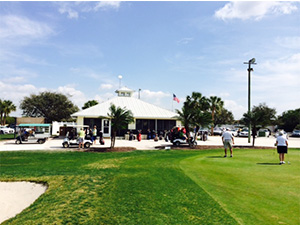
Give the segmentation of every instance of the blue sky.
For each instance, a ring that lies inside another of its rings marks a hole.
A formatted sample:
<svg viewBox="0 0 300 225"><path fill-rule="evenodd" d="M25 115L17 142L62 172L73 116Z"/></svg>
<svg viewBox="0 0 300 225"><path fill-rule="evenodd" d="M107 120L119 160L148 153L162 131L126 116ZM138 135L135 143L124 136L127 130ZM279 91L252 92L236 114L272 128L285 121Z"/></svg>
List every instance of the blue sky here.
<svg viewBox="0 0 300 225"><path fill-rule="evenodd" d="M242 64L255 56L257 64L253 66L254 70L251 77L251 106L265 103L270 107L276 108L278 115L287 110L300 108L300 2L250 2L200 1L186 2L182 1L168 2L150 1L94 2L45 2L0 2L0 98L12 100L17 107L24 97L44 91L56 91L69 95L71 100L81 108L86 101L95 99L101 102L116 96L115 91L119 86L118 76L122 75L121 84L136 91L135 98L141 88L141 99L167 109L180 109L186 96L194 91L201 92L204 96L216 95L222 98L226 108L233 112L235 119L239 119L247 110L247 65ZM181 101L179 104L171 100L174 92ZM10 115L20 115L20 109Z"/></svg>

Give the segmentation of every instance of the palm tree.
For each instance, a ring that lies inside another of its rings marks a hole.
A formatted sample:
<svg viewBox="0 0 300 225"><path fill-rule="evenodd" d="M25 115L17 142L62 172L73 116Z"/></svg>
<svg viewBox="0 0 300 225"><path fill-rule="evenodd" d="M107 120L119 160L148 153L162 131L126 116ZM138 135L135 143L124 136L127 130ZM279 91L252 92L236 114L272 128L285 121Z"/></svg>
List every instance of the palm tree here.
<svg viewBox="0 0 300 225"><path fill-rule="evenodd" d="M190 127L192 123L193 111L188 102L187 101L183 103L182 111L181 111L177 109L176 108L176 112L179 116L176 118L181 121L186 130L186 135L187 133L188 140L190 140Z"/></svg>
<svg viewBox="0 0 300 225"><path fill-rule="evenodd" d="M211 133L213 136L213 132L215 124L215 113L222 108L223 108L224 102L221 100L222 99L216 96L210 96L210 98L208 100L210 106L209 109L210 107L212 122Z"/></svg>
<svg viewBox="0 0 300 225"><path fill-rule="evenodd" d="M134 120L133 115L131 111L126 109L126 106L125 108L117 107L113 104L112 104L109 109L110 110L110 114L108 113L109 118L110 116L111 122L111 127L112 131L111 138L111 148L114 148L117 130L121 129L125 129L128 125L130 123L134 122Z"/></svg>
<svg viewBox="0 0 300 225"><path fill-rule="evenodd" d="M1 123L3 125L7 124L6 123L6 118L12 111L16 111L16 107L13 103L12 101L8 100L3 100L5 101L1 101L0 103Z"/></svg>
<svg viewBox="0 0 300 225"><path fill-rule="evenodd" d="M255 142L255 137L257 133L258 128L260 127L264 127L268 125L272 124L272 122L276 117L276 110L272 108L270 108L264 103L262 103L257 106L254 106L250 112L248 113L243 114L243 118L241 119L242 123L246 124L247 125L251 124L252 130L252 135L253 139L252 146L254 146Z"/></svg>
<svg viewBox="0 0 300 225"><path fill-rule="evenodd" d="M4 115L3 109L4 105L3 107L3 102L0 98L0 118L1 116L0 121L0 125L3 125L2 121L3 123L3 113Z"/></svg>
<svg viewBox="0 0 300 225"><path fill-rule="evenodd" d="M208 118L207 114L208 104L207 100L201 93L197 92L193 92L191 96L187 96L182 108L182 111L178 110L176 110L177 114L179 115L178 118L182 123L185 127L188 139L189 141L190 139L190 130L192 126L205 126L210 123L210 118ZM195 139L197 134L195 132Z"/></svg>

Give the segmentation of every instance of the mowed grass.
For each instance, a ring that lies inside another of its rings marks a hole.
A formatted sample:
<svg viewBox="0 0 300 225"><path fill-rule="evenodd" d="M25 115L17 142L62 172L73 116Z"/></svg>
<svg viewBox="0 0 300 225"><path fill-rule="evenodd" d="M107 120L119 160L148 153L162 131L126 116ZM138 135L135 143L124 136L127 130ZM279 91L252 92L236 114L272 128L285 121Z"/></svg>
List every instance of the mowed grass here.
<svg viewBox="0 0 300 225"><path fill-rule="evenodd" d="M300 179L299 168L300 161L299 150L290 151L290 160L293 164L279 166L271 164L278 162L277 157L272 150L241 150L235 151L235 158L220 158L223 150L210 150L206 151L138 151L122 153L52 152L0 152L0 181L18 181L23 180L47 183L49 189L35 203L14 218L8 220L3 224L279 224L299 224L299 183Z"/></svg>
<svg viewBox="0 0 300 225"><path fill-rule="evenodd" d="M15 135L13 134L0 134L0 142L1 140L14 139L15 137Z"/></svg>
<svg viewBox="0 0 300 225"><path fill-rule="evenodd" d="M289 154L286 157L286 163L289 159L292 164L279 165L278 154L273 150L264 150L235 150L234 154L234 158L223 158L223 152L203 152L203 154L185 159L180 162L183 170L202 188L215 200L237 221L241 224L262 224L260 225L269 224L300 224L300 150L289 150Z"/></svg>

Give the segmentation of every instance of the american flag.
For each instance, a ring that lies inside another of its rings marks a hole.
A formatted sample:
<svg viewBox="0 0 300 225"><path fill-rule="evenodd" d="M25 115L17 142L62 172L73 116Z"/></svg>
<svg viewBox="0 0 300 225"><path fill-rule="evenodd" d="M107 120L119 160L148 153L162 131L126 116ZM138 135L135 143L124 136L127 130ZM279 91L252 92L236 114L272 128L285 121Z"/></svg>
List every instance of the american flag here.
<svg viewBox="0 0 300 225"><path fill-rule="evenodd" d="M176 96L177 95L173 94L173 99L175 102L176 100L178 104L180 101Z"/></svg>

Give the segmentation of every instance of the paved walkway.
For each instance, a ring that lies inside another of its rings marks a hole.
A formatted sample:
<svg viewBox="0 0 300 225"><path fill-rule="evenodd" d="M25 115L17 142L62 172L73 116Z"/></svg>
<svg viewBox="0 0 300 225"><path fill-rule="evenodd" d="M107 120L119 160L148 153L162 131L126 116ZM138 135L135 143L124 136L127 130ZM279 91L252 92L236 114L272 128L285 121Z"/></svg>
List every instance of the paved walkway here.
<svg viewBox="0 0 300 225"><path fill-rule="evenodd" d="M62 146L63 139L55 138L53 139L51 138L43 144L28 144L24 143L19 145L15 144L14 140L2 141L0 143L0 151L9 151L32 150L66 150ZM134 147L139 150L152 150L158 147L163 147L171 146L171 142L166 142L163 140L156 142L152 140L143 140L140 142L136 141L120 140L116 140L115 145L117 147ZM275 137L259 137L255 139L255 146L270 147L274 147ZM222 147L222 142L220 136L209 136L207 141L203 142L204 141L197 141L198 145L218 146ZM235 146L250 146L253 144L248 142L248 138L236 137L235 140ZM300 148L300 138L296 138L290 137L288 140L290 148ZM105 147L110 147L110 140L105 138ZM95 147L103 147L103 145L100 145L98 140Z"/></svg>

